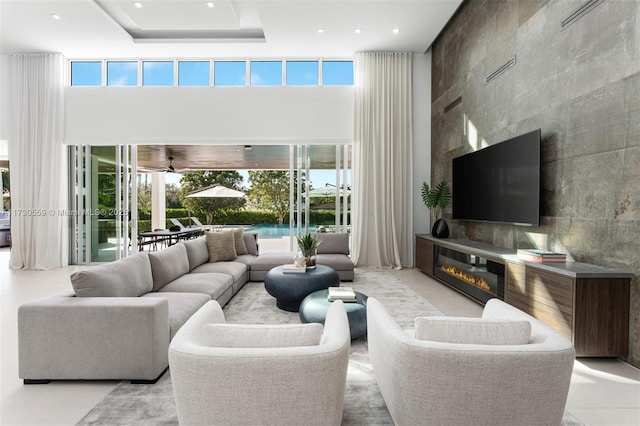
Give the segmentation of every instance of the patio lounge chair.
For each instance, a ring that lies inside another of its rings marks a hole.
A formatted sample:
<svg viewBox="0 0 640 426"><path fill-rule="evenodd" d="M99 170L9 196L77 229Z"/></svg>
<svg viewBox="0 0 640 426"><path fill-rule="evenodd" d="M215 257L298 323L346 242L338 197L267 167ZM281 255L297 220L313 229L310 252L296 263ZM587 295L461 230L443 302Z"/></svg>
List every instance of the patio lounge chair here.
<svg viewBox="0 0 640 426"><path fill-rule="evenodd" d="M211 226L203 225L199 220L197 217L191 217L191 221L197 226L202 228L206 231L208 231L212 229L212 227Z"/></svg>

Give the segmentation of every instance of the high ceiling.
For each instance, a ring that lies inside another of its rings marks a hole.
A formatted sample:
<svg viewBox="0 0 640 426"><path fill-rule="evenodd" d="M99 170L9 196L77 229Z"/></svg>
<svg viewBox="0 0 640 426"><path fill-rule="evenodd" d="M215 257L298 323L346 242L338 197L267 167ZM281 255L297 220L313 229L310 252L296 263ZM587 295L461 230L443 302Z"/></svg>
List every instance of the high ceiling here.
<svg viewBox="0 0 640 426"><path fill-rule="evenodd" d="M68 59L177 58L273 58L299 59L310 58L350 58L357 51L406 51L424 53L463 0L349 0L343 1L321 0L138 0L0 0L0 53L60 52ZM175 158L174 165L177 169L190 168L244 169L256 167L265 168L288 168L288 147L266 146L249 151L233 146L148 146L139 148L139 167L144 170L161 169L167 166L169 154ZM315 168L333 168L335 152L332 147L317 147L313 153Z"/></svg>
<svg viewBox="0 0 640 426"><path fill-rule="evenodd" d="M142 0L138 1L102 0L0 0L0 53L35 52L59 52L71 59L101 58L346 58L358 51L407 51L422 53L427 49L463 0L286 0L282 1L260 0Z"/></svg>

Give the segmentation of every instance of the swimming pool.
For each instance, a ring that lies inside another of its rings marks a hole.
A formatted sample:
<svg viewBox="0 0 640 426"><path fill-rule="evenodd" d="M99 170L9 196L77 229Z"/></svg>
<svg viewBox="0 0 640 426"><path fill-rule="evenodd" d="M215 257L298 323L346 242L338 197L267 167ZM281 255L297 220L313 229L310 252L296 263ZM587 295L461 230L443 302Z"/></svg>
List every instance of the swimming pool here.
<svg viewBox="0 0 640 426"><path fill-rule="evenodd" d="M290 234L290 228L289 224L258 224L251 226L245 226L244 229L246 231L250 231L257 232L260 238L275 238L288 237ZM313 233L316 232L316 225L309 225L309 232Z"/></svg>

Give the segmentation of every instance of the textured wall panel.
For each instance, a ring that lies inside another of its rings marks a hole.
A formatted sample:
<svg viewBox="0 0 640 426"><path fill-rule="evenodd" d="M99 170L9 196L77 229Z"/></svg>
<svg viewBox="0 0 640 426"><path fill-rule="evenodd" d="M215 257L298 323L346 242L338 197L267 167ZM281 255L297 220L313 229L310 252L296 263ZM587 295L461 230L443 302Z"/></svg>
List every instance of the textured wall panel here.
<svg viewBox="0 0 640 426"><path fill-rule="evenodd" d="M446 210L453 236L514 248L534 245L543 248L568 252L575 260L630 271L640 277L640 137L640 3L632 0L606 0L563 31L560 23L584 2L563 0L492 0L466 2L443 31L433 46L432 83L432 181L451 180L451 160L455 157L537 128L542 128L542 214L540 227L518 227L513 225L452 221L450 207ZM640 367L640 285L637 277L632 283L631 298L630 363ZM483 79L515 55L517 63L487 85ZM444 114L443 109L460 95L462 103Z"/></svg>

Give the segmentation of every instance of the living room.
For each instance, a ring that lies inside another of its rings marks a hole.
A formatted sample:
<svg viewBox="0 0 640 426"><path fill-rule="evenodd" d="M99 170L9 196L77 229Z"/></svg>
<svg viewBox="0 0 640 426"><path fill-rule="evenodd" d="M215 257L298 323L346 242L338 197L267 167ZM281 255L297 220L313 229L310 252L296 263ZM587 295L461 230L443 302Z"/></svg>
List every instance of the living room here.
<svg viewBox="0 0 640 426"><path fill-rule="evenodd" d="M414 235L430 233L429 215L418 195L421 181L451 180L451 159L465 153L538 128L542 129L543 185L540 227L528 227L452 220L450 209L444 212L454 237L515 249L525 244L567 252L577 261L617 269L640 275L637 210L640 142L638 113L640 8L636 1L601 1L563 28L562 21L581 6L581 2L523 1L468 1L453 5L422 52L413 52L414 126L411 188L404 204L410 206L411 237L405 243L403 267L414 266ZM69 266L44 272L11 270L3 266L2 393L2 424L76 424L114 389L116 383L55 382L41 386L23 386L17 376L17 335L15 314L19 305L69 288L68 276L82 266ZM629 355L622 360L580 358L576 363L567 409L582 424L637 424L640 418L638 365L640 354L639 281L634 277L630 288ZM381 266L446 314L478 316L481 307L413 268L397 270L363 261L358 267ZM513 64L488 84L484 78L514 58ZM153 57L183 57L159 49ZM3 21L12 19L4 1L1 7ZM117 51L97 56L103 58L128 56ZM2 265L8 264L8 249L2 249ZM84 57L96 58L95 50ZM342 56L329 52L319 56Z"/></svg>

